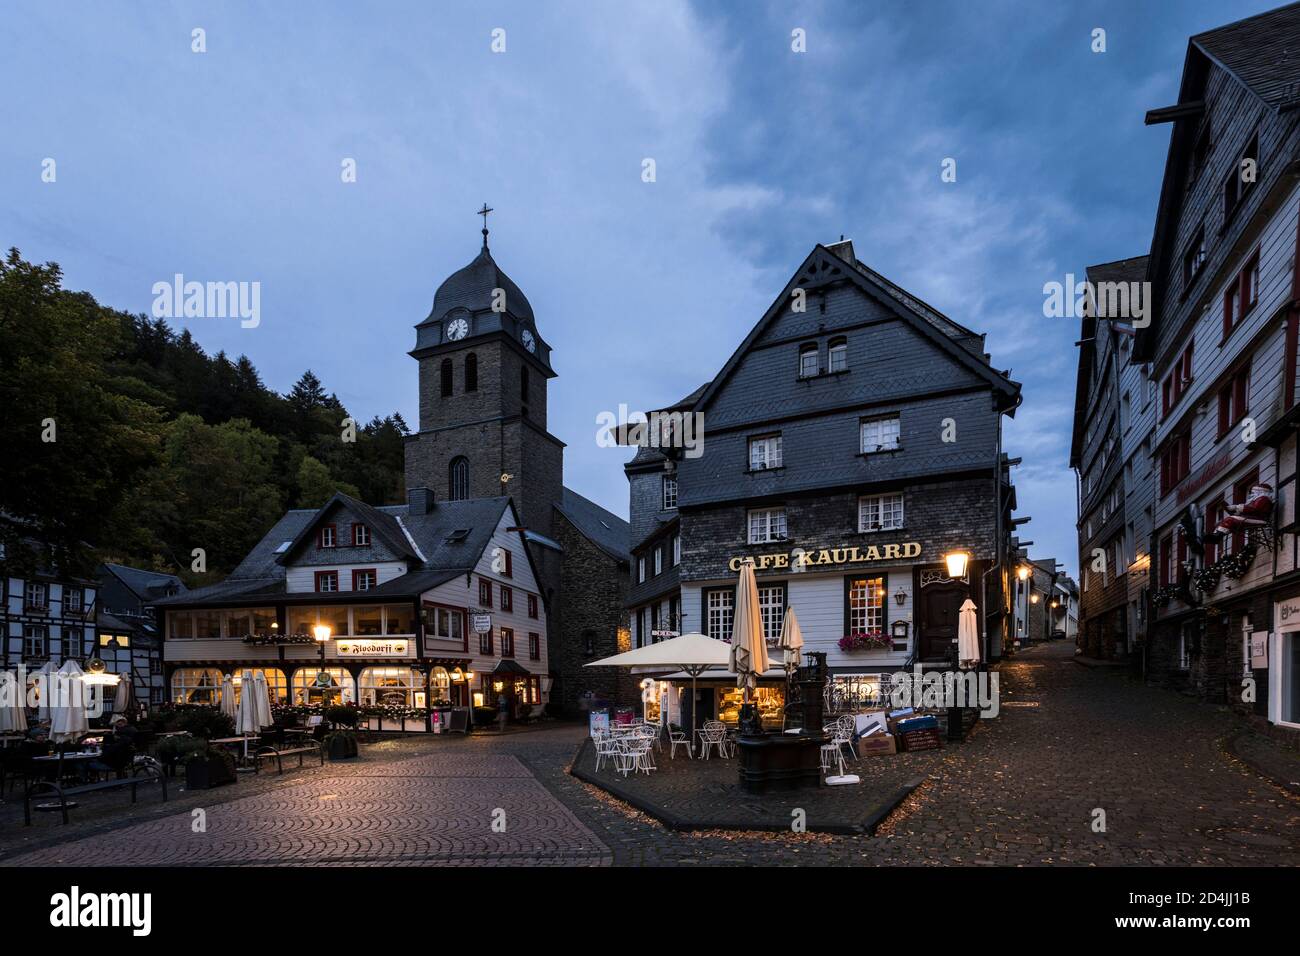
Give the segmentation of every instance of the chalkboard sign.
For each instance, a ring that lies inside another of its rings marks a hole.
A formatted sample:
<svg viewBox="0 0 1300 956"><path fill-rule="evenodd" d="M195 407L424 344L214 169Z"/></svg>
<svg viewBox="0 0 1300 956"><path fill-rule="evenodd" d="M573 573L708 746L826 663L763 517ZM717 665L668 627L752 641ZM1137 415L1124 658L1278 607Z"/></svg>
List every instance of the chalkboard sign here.
<svg viewBox="0 0 1300 956"><path fill-rule="evenodd" d="M447 725L444 732L453 732L468 733L468 728L469 710L466 708L452 708L448 715Z"/></svg>

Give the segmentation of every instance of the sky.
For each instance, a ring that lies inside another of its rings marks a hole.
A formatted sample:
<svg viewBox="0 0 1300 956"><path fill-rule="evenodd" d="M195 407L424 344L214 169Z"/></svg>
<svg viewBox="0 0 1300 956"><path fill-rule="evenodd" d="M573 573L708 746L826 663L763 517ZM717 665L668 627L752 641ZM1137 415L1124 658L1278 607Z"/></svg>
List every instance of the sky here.
<svg viewBox="0 0 1300 956"><path fill-rule="evenodd" d="M0 39L0 245L63 267L66 284L120 310L149 312L155 282L186 279L261 283L260 322L251 328L232 318L179 319L207 351L249 355L270 387L284 393L310 367L360 421L399 410L413 427L418 420L413 326L428 315L437 284L478 254L478 207L489 202L492 254L528 297L559 376L549 384L549 429L566 443L566 484L618 514L627 515L626 450L598 447L596 416L621 404L648 410L679 399L716 374L816 243L849 237L863 262L986 338L993 364L1023 384L1023 404L1005 429L1026 540L1076 573L1076 484L1068 465L1078 320L1043 317L1043 286L1088 266L1148 251L1170 126L1144 127L1145 111L1175 103L1188 36L1279 5L1218 0L801 2L471 2L95 3L6 2ZM956 159L956 181L942 181L943 160ZM1095 29L1105 30L1105 52L1093 52ZM654 159L655 181L643 182L644 160ZM355 182L343 182L345 161L355 161Z"/></svg>

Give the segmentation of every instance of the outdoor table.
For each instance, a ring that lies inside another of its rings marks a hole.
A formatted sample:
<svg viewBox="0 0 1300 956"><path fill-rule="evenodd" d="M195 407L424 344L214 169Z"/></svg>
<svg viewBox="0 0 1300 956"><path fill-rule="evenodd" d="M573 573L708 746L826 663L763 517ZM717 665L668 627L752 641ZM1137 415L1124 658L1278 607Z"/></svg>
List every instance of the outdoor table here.
<svg viewBox="0 0 1300 956"><path fill-rule="evenodd" d="M54 754L32 758L33 763L42 764L53 763L59 766L60 762L70 764L77 769L79 777L85 780L87 770L91 761L96 760L101 756L101 752L73 752L61 754Z"/></svg>
<svg viewBox="0 0 1300 956"><path fill-rule="evenodd" d="M167 732L160 732L154 735L158 738L166 738L183 735L188 735L189 731L171 731Z"/></svg>
<svg viewBox="0 0 1300 956"><path fill-rule="evenodd" d="M254 735L248 735L224 738L217 738L210 741L210 743L223 745L243 743L243 759L248 760L248 746L250 742L260 740L260 736Z"/></svg>

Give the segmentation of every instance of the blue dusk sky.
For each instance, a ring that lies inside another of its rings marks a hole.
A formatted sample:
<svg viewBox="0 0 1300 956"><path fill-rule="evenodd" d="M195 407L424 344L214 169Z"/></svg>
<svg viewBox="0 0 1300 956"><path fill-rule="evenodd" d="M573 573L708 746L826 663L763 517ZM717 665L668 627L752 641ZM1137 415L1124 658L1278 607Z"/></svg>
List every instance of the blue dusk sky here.
<svg viewBox="0 0 1300 956"><path fill-rule="evenodd" d="M677 400L716 373L815 244L850 237L862 261L987 338L994 364L1024 384L1024 403L1006 429L1007 452L1025 459L1014 475L1035 556L1056 556L1076 573L1075 482L1068 463L1078 320L1043 317L1043 284L1097 263L1144 253L1149 245L1170 127L1144 127L1143 112L1175 102L1188 36L1278 5L1217 0L1078 2L623 2L143 3L97 2L5 4L0 42L0 241L31 260L60 262L68 285L124 311L149 312L154 283L172 278L261 282L261 325L246 329L233 319L178 319L207 350L250 355L270 387L285 392L310 367L360 420L397 410L417 426L416 364L407 354L439 282L478 253L481 203L491 203L492 253L530 299L559 377L550 384L549 427L566 445L566 484L625 516L627 450L597 447L596 416L623 403L645 409ZM956 158L957 182L941 182L941 163ZM344 159L356 159L357 182L340 181ZM206 53L191 52L193 29L206 30ZM1091 52L1092 30L1106 30L1106 52ZM656 160L657 182L642 182L644 158ZM806 31L806 53L791 51L794 29ZM54 184L41 179L45 158L58 163ZM491 51L496 28L505 30L505 52Z"/></svg>

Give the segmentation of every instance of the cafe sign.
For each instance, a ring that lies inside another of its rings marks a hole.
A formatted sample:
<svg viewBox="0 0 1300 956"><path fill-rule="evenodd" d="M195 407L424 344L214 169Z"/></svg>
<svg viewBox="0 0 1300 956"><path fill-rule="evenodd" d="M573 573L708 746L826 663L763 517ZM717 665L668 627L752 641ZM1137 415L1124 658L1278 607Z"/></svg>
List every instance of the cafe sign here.
<svg viewBox="0 0 1300 956"><path fill-rule="evenodd" d="M403 639L395 640L337 640L335 644L338 657L404 657L408 656L409 641Z"/></svg>
<svg viewBox="0 0 1300 956"><path fill-rule="evenodd" d="M922 549L920 542L864 546L852 546L821 549L796 548L788 553L732 556L728 562L728 570L738 573L746 558L752 558L756 571L781 570L801 571L811 567L914 559L920 556Z"/></svg>

